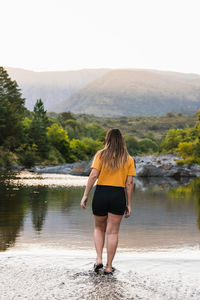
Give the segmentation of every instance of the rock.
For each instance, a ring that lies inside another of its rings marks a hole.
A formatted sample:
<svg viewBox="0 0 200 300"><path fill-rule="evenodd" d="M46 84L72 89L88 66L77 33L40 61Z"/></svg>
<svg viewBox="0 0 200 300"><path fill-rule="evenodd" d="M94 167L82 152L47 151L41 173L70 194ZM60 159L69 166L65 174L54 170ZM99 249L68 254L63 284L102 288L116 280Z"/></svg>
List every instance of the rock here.
<svg viewBox="0 0 200 300"><path fill-rule="evenodd" d="M2 171L9 170L14 170L19 171L24 170L24 166L16 165L18 164L13 164L13 165L6 167L0 167L1 172Z"/></svg>
<svg viewBox="0 0 200 300"><path fill-rule="evenodd" d="M188 177L193 177L200 176L200 166L198 165L189 166L187 165L179 167L180 166L176 166L176 161L181 158L173 154L164 154L156 157L155 155L139 156L134 157L136 167L136 171L137 177L147 177L145 178L154 177L171 177L175 178ZM43 173L50 173L67 174L83 176L88 176L91 170L90 168L93 158L92 158L90 162L85 161L73 163L69 163L58 166L48 166L44 167L38 166L31 169L32 172Z"/></svg>
<svg viewBox="0 0 200 300"><path fill-rule="evenodd" d="M89 175L91 170L90 171L91 161L89 163L85 161L82 162L79 162L74 164L74 166L71 170L70 174L75 175L87 176Z"/></svg>
<svg viewBox="0 0 200 300"><path fill-rule="evenodd" d="M52 173L63 174L67 174L83 176L88 176L90 172L90 168L92 161L88 162L86 161L81 161L83 162L69 163L57 166L48 166L44 167L38 166L31 169L30 171L35 172L39 174L44 173Z"/></svg>
<svg viewBox="0 0 200 300"><path fill-rule="evenodd" d="M197 176L195 172L194 172L190 169L182 167L170 166L172 167L166 168L162 166L148 165L142 165L144 166L137 165L136 169L136 173L138 177L173 177L177 178L182 177L195 177Z"/></svg>
<svg viewBox="0 0 200 300"><path fill-rule="evenodd" d="M15 164L12 165L8 168L11 170L18 170L19 171L24 170L24 166L19 165Z"/></svg>

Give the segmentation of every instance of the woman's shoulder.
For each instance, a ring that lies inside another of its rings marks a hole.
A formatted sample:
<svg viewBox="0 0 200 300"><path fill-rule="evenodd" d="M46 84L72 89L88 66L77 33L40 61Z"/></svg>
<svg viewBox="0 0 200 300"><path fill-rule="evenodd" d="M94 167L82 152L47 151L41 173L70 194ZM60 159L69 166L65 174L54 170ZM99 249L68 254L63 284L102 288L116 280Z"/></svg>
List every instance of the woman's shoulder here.
<svg viewBox="0 0 200 300"><path fill-rule="evenodd" d="M134 163L135 166L135 162L134 157L129 154L128 161L129 165L130 164Z"/></svg>
<svg viewBox="0 0 200 300"><path fill-rule="evenodd" d="M99 149L101 150L98 150L94 156L95 158L99 158L100 154L102 153L103 149Z"/></svg>
<svg viewBox="0 0 200 300"><path fill-rule="evenodd" d="M129 153L128 157L128 161L131 162L133 162L134 159L133 158Z"/></svg>

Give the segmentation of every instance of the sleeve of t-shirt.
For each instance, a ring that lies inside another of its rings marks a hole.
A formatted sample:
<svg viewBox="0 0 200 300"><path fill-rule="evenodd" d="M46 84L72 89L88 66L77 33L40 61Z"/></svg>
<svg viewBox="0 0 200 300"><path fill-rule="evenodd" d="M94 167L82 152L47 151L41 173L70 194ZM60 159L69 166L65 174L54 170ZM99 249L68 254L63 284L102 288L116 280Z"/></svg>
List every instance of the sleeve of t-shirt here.
<svg viewBox="0 0 200 300"><path fill-rule="evenodd" d="M130 175L135 176L136 176L136 172L135 167L134 160L131 156L130 163L128 171L128 174L126 174L132 176Z"/></svg>
<svg viewBox="0 0 200 300"><path fill-rule="evenodd" d="M96 155L94 157L92 164L90 168L94 168L100 171L102 166L102 162L99 160L99 156L97 152Z"/></svg>

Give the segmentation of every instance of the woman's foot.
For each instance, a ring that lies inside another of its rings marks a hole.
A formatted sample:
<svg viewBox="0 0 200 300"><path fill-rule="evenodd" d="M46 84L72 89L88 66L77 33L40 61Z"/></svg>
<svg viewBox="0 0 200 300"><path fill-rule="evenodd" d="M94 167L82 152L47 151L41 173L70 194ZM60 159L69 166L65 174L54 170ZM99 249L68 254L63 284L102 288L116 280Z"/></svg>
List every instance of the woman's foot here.
<svg viewBox="0 0 200 300"><path fill-rule="evenodd" d="M115 269L111 266L106 265L106 267L104 271L104 274L107 275L113 275L113 273Z"/></svg>
<svg viewBox="0 0 200 300"><path fill-rule="evenodd" d="M95 265L94 263L94 270L95 272L99 272L103 267L103 264L101 263L98 264L97 262Z"/></svg>

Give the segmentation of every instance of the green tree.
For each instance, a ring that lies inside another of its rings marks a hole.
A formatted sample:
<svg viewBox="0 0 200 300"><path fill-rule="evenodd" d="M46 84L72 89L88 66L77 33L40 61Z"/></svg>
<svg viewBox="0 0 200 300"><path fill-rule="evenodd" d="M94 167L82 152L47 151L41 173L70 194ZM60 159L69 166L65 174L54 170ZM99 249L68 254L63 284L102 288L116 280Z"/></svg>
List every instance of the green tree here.
<svg viewBox="0 0 200 300"><path fill-rule="evenodd" d="M165 140L161 143L162 150L169 152L173 152L177 147L180 142L183 141L186 135L186 131L185 133L184 129L170 129L167 133Z"/></svg>
<svg viewBox="0 0 200 300"><path fill-rule="evenodd" d="M70 161L70 145L68 135L66 130L65 130L60 126L56 123L55 123L48 127L47 133L49 140L54 147L60 152L65 159L66 161Z"/></svg>
<svg viewBox="0 0 200 300"><path fill-rule="evenodd" d="M134 137L129 135L125 135L125 140L126 144L129 154L133 156L134 155L138 154L139 150L139 144L138 140Z"/></svg>
<svg viewBox="0 0 200 300"><path fill-rule="evenodd" d="M25 98L22 98L22 95L16 81L12 81L7 72L3 67L0 67L0 145L2 145L6 148L12 151L19 145L21 141L22 131L22 122L24 115L25 109L24 105L25 101Z"/></svg>
<svg viewBox="0 0 200 300"><path fill-rule="evenodd" d="M87 159L91 159L97 151L103 148L104 147L104 143L98 140L95 140L91 138L85 137L81 139L81 143L82 142L85 144Z"/></svg>
<svg viewBox="0 0 200 300"><path fill-rule="evenodd" d="M145 138L139 141L139 147L141 152L144 153L150 153L157 152L159 149L159 147L157 143L147 138Z"/></svg>
<svg viewBox="0 0 200 300"><path fill-rule="evenodd" d="M103 142L104 142L106 133L105 129L101 126L96 123L90 123L90 124L86 126L86 136L96 140L97 139L98 139Z"/></svg>
<svg viewBox="0 0 200 300"><path fill-rule="evenodd" d="M36 103L34 107L33 115L33 119L30 128L30 137L31 143L36 145L37 146L39 155L43 158L46 158L48 154L49 148L49 144L47 134L47 128L49 124L48 118L45 109L44 111L44 106L42 101L40 98Z"/></svg>
<svg viewBox="0 0 200 300"><path fill-rule="evenodd" d="M82 137L83 135L84 137L85 128L85 124L81 124L83 123L77 121L73 119L69 119L65 121L65 129L67 130L69 137L70 140L74 138L77 139Z"/></svg>
<svg viewBox="0 0 200 300"><path fill-rule="evenodd" d="M82 141L78 139L72 139L70 142L70 147L72 155L75 161L76 160L87 160L86 150L87 150L86 144Z"/></svg>
<svg viewBox="0 0 200 300"><path fill-rule="evenodd" d="M64 112L59 114L58 116L58 120L64 128L66 121L71 120L75 120L75 119L72 114L72 113L68 111L69 112Z"/></svg>
<svg viewBox="0 0 200 300"><path fill-rule="evenodd" d="M200 164L200 109L197 114L198 118L198 119L194 127L190 128L188 126L183 129L172 129L168 131L165 140L161 143L161 147L163 152L168 152L172 153L174 152L178 152L179 154L183 159L178 161L179 162L176 163L180 165L185 163L188 164L192 164L196 163Z"/></svg>

